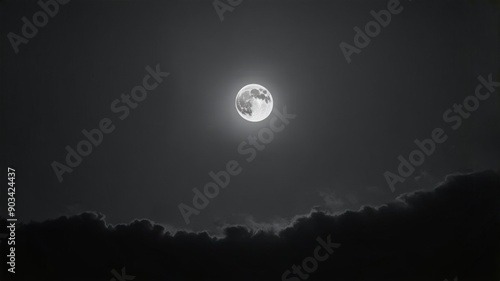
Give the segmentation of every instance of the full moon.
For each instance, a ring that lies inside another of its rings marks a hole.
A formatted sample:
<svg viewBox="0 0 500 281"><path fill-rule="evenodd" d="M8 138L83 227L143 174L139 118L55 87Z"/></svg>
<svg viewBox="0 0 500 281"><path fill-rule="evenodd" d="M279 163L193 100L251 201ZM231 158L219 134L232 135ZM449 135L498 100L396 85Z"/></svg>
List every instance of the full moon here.
<svg viewBox="0 0 500 281"><path fill-rule="evenodd" d="M258 122L263 120L267 118L271 113L273 108L273 99L271 93L264 87L260 85L256 84L250 84L243 87L238 93L236 97L235 104L237 110L241 117L248 121L254 122Z"/></svg>

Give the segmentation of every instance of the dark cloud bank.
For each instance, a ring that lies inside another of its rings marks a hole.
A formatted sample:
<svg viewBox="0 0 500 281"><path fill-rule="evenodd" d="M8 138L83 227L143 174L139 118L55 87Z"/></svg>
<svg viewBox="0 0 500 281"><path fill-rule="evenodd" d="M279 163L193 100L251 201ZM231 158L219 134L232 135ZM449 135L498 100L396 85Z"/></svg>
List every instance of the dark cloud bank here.
<svg viewBox="0 0 500 281"><path fill-rule="evenodd" d="M103 216L89 213L37 223L30 223L18 228L17 241L16 280L113 280L112 269L119 271L125 266L127 274L135 276L134 280L221 280L244 281L282 280L282 274L294 264L301 265L304 258L311 256L318 245L317 236L326 239L330 235L332 241L341 244L326 261L319 262L318 269L309 275L308 280L363 280L434 281L452 280L457 276L459 281L470 280L479 281L500 280L500 172L486 171L474 174L451 176L435 190L403 195L400 199L378 208L367 207L357 212L348 212L334 216L317 211L300 218L277 234L253 230L240 226L230 226L225 228L225 238L215 238L206 233L193 233L181 231L172 234L147 220L135 221L128 225L107 226ZM5 275L6 257L1 255L2 273ZM6 243L2 242L2 253L6 253ZM5 219L0 226L5 229Z"/></svg>

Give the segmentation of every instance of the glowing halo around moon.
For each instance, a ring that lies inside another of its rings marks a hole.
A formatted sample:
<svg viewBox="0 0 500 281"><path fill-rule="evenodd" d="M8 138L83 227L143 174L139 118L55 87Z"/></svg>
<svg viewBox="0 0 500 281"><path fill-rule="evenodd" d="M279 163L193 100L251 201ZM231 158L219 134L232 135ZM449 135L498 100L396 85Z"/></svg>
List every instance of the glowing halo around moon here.
<svg viewBox="0 0 500 281"><path fill-rule="evenodd" d="M253 122L258 122L263 120L267 118L271 113L273 109L273 99L271 93L264 87L258 84L250 84L245 86L240 90L236 96L235 103L236 108L241 117L248 121Z"/></svg>

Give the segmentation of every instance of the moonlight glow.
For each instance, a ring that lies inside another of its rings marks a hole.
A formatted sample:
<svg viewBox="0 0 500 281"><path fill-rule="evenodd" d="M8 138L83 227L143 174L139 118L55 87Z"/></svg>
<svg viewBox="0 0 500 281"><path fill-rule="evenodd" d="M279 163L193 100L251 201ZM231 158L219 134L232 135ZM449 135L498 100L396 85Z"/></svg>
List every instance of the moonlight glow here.
<svg viewBox="0 0 500 281"><path fill-rule="evenodd" d="M257 122L261 121L265 119L269 116L272 111L273 107L273 99L271 93L264 87L260 85L256 84L250 84L243 87L238 93L236 97L235 104L237 110L241 117L242 117L246 120L253 122Z"/></svg>

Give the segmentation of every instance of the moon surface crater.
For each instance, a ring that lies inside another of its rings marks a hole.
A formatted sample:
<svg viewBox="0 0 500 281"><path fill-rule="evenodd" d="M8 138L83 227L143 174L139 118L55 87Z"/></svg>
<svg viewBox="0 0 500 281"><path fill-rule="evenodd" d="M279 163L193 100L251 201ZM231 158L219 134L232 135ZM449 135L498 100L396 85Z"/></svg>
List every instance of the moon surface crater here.
<svg viewBox="0 0 500 281"><path fill-rule="evenodd" d="M238 92L235 102L236 108L241 117L242 117L246 120L253 122L257 122L261 121L265 119L269 116L272 111L273 107L273 99L271 93L264 87L260 85L256 84L250 84L245 86Z"/></svg>

